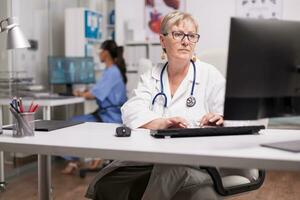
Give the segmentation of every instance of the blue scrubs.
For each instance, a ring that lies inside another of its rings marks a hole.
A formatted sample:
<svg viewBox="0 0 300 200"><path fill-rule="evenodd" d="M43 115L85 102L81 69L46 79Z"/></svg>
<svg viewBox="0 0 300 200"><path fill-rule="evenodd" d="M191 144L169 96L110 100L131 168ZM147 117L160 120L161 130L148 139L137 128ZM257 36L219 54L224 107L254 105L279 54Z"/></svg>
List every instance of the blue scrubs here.
<svg viewBox="0 0 300 200"><path fill-rule="evenodd" d="M103 122L112 123L122 123L120 107L127 101L126 88L122 75L120 71L116 65L112 65L112 66L105 69L100 79L99 79L91 90L91 92L96 98L97 103L99 107L97 114ZM73 121L94 122L98 122L98 118L93 114L84 115L76 116L71 119ZM79 157L65 156L63 157L67 160L79 160Z"/></svg>
<svg viewBox="0 0 300 200"><path fill-rule="evenodd" d="M103 122L112 123L122 123L120 107L127 101L125 82L124 84L123 80L122 75L120 71L116 65L112 65L112 66L105 69L100 79L96 83L91 90L92 95L96 97L96 100L99 107L97 114ZM77 121L94 122L98 121L97 117L91 114L87 115L83 115L72 118L72 120Z"/></svg>

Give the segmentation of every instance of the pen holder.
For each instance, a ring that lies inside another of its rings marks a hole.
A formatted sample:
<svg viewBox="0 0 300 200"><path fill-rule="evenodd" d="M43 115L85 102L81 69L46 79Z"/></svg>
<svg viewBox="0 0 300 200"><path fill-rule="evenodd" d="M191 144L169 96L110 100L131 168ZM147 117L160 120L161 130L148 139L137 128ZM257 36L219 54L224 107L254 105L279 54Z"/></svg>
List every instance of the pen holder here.
<svg viewBox="0 0 300 200"><path fill-rule="evenodd" d="M21 137L30 136L34 136L35 124L34 122L35 114L34 112L26 112L22 113L13 114L14 116L13 135L13 137Z"/></svg>

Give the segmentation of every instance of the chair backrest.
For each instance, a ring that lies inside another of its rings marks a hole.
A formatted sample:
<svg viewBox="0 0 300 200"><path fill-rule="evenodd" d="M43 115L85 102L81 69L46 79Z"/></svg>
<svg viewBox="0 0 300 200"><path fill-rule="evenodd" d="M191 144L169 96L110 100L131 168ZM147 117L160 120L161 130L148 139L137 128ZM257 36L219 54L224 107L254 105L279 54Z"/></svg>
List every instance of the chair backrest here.
<svg viewBox="0 0 300 200"><path fill-rule="evenodd" d="M258 170L258 176L257 178L253 180L249 180L249 182L244 181L238 177L234 177L237 181L238 179L237 184L228 186L226 188L226 183L223 181L227 179L222 178L218 169L214 167L200 167L202 168L207 170L207 171L210 175L214 183L214 187L217 193L222 196L226 196L233 195L258 189L263 184L265 177L265 171L263 170Z"/></svg>
<svg viewBox="0 0 300 200"><path fill-rule="evenodd" d="M153 67L153 65L151 61L151 60L145 58L141 58L138 63L138 77L139 77L144 73L149 70Z"/></svg>
<svg viewBox="0 0 300 200"><path fill-rule="evenodd" d="M139 78L142 74L151 69L153 65L151 61L151 60L144 58L140 58L138 64L137 72L131 73L127 73L128 79L127 86L126 84L127 90L127 96L130 98L132 95L132 91L137 88L137 83L138 85Z"/></svg>
<svg viewBox="0 0 300 200"><path fill-rule="evenodd" d="M224 48L215 48L211 49L205 50L198 55L198 56L200 60L208 63L213 65L221 72L224 77L226 77L227 63L227 50Z"/></svg>

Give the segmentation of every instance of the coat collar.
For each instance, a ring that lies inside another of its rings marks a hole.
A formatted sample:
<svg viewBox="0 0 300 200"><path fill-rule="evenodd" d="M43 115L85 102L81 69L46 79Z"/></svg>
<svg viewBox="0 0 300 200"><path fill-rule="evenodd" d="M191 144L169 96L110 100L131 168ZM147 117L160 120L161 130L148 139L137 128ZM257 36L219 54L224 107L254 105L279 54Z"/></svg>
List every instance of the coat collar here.
<svg viewBox="0 0 300 200"><path fill-rule="evenodd" d="M165 64L166 63L160 63L158 64L153 68L152 73L152 77L157 80L160 81L160 78L161 72ZM199 72L198 72L200 69L200 64L199 66L200 61L198 59L195 63L196 71L196 78L195 83L198 84L199 84L200 79L199 78ZM193 65L194 64L190 63L189 70L187 75L189 80L192 82L193 82L193 78L194 74Z"/></svg>

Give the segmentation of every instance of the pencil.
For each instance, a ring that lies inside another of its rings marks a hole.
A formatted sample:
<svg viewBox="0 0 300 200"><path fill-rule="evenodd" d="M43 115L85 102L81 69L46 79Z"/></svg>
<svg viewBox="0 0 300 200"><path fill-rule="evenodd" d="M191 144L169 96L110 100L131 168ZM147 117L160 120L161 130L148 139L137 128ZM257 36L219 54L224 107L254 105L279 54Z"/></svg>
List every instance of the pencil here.
<svg viewBox="0 0 300 200"><path fill-rule="evenodd" d="M28 112L32 112L33 106L33 101L32 101L29 107Z"/></svg>
<svg viewBox="0 0 300 200"><path fill-rule="evenodd" d="M38 110L39 105L37 104L33 107L32 112L36 112L37 108Z"/></svg>
<svg viewBox="0 0 300 200"><path fill-rule="evenodd" d="M22 98L19 98L19 102L20 112L23 113L24 111L23 103L22 102Z"/></svg>

